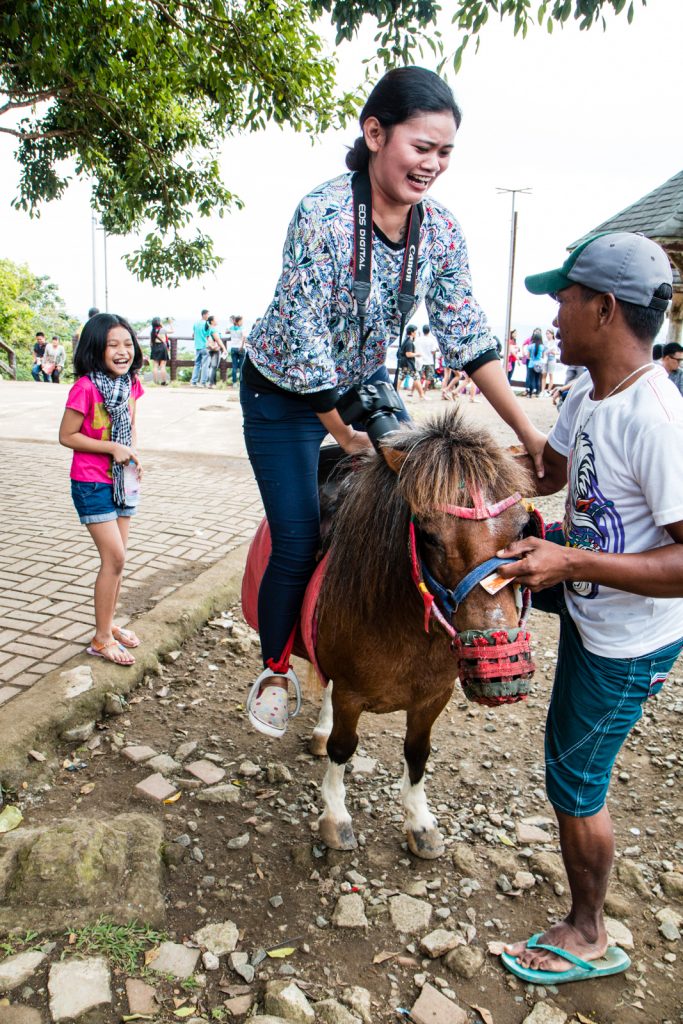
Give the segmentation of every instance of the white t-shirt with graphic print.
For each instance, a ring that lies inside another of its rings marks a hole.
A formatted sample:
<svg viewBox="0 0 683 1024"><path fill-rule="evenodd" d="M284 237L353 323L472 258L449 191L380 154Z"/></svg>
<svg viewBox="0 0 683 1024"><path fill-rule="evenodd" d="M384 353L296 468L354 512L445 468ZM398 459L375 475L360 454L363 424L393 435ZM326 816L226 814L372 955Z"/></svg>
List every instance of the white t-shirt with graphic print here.
<svg viewBox="0 0 683 1024"><path fill-rule="evenodd" d="M556 451L568 459L568 493L564 525L565 536L571 546L613 553L638 553L673 543L664 526L683 519L683 398L658 365L620 393L597 403L590 398L593 384L588 372L576 381L547 440ZM624 658L640 657L683 637L683 598L648 598L596 584L567 582L564 586L568 609L588 651L605 657Z"/></svg>

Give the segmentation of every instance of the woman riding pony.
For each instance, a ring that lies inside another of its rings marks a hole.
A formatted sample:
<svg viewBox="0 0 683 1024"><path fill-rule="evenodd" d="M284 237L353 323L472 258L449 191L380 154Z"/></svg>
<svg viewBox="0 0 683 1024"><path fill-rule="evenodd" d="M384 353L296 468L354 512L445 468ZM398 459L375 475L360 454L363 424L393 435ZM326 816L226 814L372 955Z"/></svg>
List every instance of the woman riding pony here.
<svg viewBox="0 0 683 1024"><path fill-rule="evenodd" d="M320 447L328 432L348 454L371 447L367 434L345 424L336 408L339 398L352 386L389 379L384 360L390 343L400 342L404 324L423 299L431 327L447 366L465 370L501 417L513 429L539 466L545 438L521 411L509 387L485 317L473 297L466 244L459 225L450 212L426 193L448 166L462 116L449 87L434 72L410 66L388 72L372 91L360 116L362 134L345 160L350 171L316 188L301 201L289 227L284 249L282 273L271 305L248 337L241 387L245 442L262 498L272 537L272 553L259 591L258 616L264 671L252 686L246 706L251 724L266 735L282 737L288 721L288 684L299 685L289 663L293 634L319 545L318 461Z"/></svg>

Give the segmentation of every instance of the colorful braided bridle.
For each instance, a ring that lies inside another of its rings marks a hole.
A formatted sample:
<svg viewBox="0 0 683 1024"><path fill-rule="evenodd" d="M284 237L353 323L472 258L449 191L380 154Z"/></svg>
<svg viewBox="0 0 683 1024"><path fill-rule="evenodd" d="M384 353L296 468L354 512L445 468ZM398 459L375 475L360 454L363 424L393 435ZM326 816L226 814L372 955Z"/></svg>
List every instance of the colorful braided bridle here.
<svg viewBox="0 0 683 1024"><path fill-rule="evenodd" d="M531 605L529 588L522 588L522 608L517 629L475 630L458 631L450 620L473 589L500 566L514 562L513 558L490 558L476 566L452 589L447 588L433 577L418 552L415 524L415 516L411 516L409 527L409 550L412 576L424 604L424 629L429 634L431 619L435 620L451 638L451 647L457 659L460 682L468 699L489 706L511 703L526 699L535 666L531 656L530 634L525 628ZM477 520L495 518L523 499L518 492L492 505L486 503L479 488L472 487L472 507L445 504L437 507L438 511L464 519ZM538 511L528 506L536 531L543 536L543 522Z"/></svg>

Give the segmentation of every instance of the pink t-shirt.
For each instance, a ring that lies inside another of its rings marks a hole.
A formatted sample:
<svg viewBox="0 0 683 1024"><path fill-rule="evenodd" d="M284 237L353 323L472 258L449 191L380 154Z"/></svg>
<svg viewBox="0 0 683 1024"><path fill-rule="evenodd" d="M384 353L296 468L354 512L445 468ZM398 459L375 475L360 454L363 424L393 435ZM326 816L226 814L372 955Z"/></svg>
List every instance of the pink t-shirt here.
<svg viewBox="0 0 683 1024"><path fill-rule="evenodd" d="M111 439L111 419L105 407L103 396L87 375L77 380L70 390L67 399L66 407L83 414L84 418L80 432L88 437L106 441ZM110 455L74 451L72 461L70 478L79 481L112 484L112 459ZM136 401L145 393L137 377L132 385L129 403L132 417L134 414Z"/></svg>

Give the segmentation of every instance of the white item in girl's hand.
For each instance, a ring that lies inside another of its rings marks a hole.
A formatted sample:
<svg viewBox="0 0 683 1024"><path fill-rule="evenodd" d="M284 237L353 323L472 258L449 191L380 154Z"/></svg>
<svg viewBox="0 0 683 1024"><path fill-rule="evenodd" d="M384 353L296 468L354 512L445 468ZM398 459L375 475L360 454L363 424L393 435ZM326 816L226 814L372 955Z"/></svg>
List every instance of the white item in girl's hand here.
<svg viewBox="0 0 683 1024"><path fill-rule="evenodd" d="M125 500L127 507L134 507L138 504L140 496L140 484L139 471L136 463L131 461L124 466L124 478Z"/></svg>

